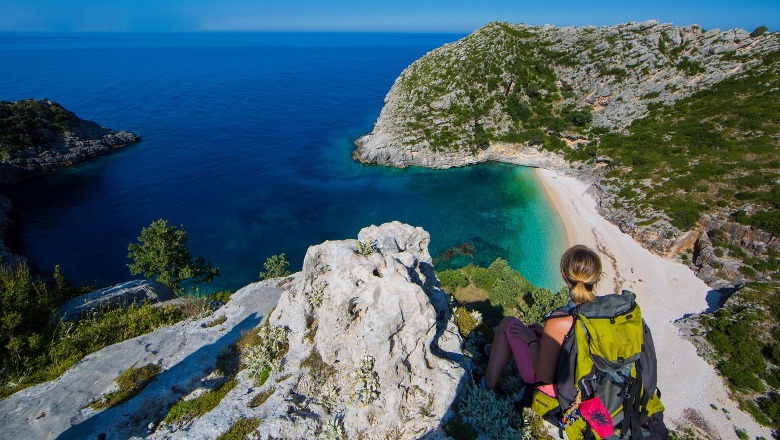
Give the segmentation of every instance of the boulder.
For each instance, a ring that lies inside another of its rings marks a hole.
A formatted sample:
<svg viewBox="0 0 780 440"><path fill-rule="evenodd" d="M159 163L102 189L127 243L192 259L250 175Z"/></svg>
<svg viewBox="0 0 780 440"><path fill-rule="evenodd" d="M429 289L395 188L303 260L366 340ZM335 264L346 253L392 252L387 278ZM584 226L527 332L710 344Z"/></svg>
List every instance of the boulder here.
<svg viewBox="0 0 780 440"><path fill-rule="evenodd" d="M461 349L462 341L451 317L446 294L438 287L428 249L430 235L421 228L394 222L363 229L358 236L360 241L373 244L373 251L358 253L357 240L330 241L309 248L300 274L296 276L292 288L284 293L269 321L272 325L289 328L289 349L281 376L293 375L273 395L260 409L259 416L264 420L260 437L314 438L323 425L333 420L336 413L349 439L366 435L370 438L418 438L434 433L452 404L466 369ZM290 405L291 401L306 401L306 405ZM311 359L321 359L319 367Z"/></svg>
<svg viewBox="0 0 780 440"><path fill-rule="evenodd" d="M111 287L100 289L72 299L58 308L55 316L56 320L70 321L79 319L86 314L93 311L109 308L124 307L137 302L147 301L154 303L171 300L176 298L169 287L159 282L146 280L134 280L115 285Z"/></svg>

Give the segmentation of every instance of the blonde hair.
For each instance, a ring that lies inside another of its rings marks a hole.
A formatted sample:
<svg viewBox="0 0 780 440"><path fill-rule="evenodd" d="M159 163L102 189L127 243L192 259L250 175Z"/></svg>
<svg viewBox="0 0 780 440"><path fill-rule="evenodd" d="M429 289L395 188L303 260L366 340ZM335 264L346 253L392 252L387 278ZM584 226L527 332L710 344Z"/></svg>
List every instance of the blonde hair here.
<svg viewBox="0 0 780 440"><path fill-rule="evenodd" d="M593 289L600 279L602 272L602 267L600 258L596 252L583 245L575 245L565 251L561 259L561 272L569 287L571 299L578 304L593 301L596 297Z"/></svg>

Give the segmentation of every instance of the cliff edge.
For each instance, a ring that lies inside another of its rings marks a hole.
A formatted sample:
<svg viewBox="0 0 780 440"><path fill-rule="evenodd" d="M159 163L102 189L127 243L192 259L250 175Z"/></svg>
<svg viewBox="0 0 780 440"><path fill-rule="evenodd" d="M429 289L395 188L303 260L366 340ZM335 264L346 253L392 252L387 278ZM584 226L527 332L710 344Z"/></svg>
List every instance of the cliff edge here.
<svg viewBox="0 0 780 440"><path fill-rule="evenodd" d="M428 251L429 234L422 229L395 222L363 229L358 240L330 241L308 248L302 271L290 277L255 283L235 292L228 303L206 319L185 321L103 349L87 357L55 381L25 389L0 401L0 430L11 438L127 438L132 437L206 439L215 438L242 422L263 419L254 429L262 438L315 438L335 431L339 437L404 438L434 438L442 434L440 426L453 402L465 372L459 333L451 318L446 294L438 287ZM159 373L139 394L118 406L98 410L88 406L115 389L114 381L123 370L151 364L160 367ZM176 419L170 415L181 402L191 401L225 387L232 386L216 406L202 414ZM257 344L258 351L239 365L235 353L248 334L274 335L276 343ZM282 349L272 368L259 367L261 355L274 344Z"/></svg>

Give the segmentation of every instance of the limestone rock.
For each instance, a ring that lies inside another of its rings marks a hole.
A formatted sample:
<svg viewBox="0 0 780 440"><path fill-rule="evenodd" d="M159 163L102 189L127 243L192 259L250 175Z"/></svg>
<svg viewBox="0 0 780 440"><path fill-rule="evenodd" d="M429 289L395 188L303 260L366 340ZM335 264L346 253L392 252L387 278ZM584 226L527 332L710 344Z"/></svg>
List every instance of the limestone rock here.
<svg viewBox="0 0 780 440"><path fill-rule="evenodd" d="M122 307L145 301L156 303L175 299L175 296L169 287L159 282L146 280L134 280L115 285L111 287L100 289L72 299L59 307L55 316L56 320L70 321L79 319L90 312L110 308Z"/></svg>
<svg viewBox="0 0 780 440"><path fill-rule="evenodd" d="M464 372L460 337L451 319L446 296L438 287L428 251L429 234L422 229L395 222L363 229L358 240L374 244L375 252L365 255L358 254L356 240L330 241L309 248L303 266L292 287L281 298L269 323L290 328L290 348L282 374L293 374L260 409L264 423L260 432L274 437L313 438L317 428L340 413L348 436L352 438L361 433L380 438L398 432L402 438L418 438L435 430L452 403ZM320 357L330 372L323 378L306 366L304 361L312 356ZM366 394L366 384L356 376L366 365L379 394ZM294 396L308 403L306 409L296 408L291 415L287 404ZM322 396L334 391L332 401L326 402Z"/></svg>
<svg viewBox="0 0 780 440"><path fill-rule="evenodd" d="M0 431L10 438L100 438L213 439L229 430L234 423L245 418L262 418L256 438L317 438L328 423L341 426L350 438L446 438L440 428L463 380L467 363L461 351L462 341L450 313L447 295L438 287L428 251L429 234L422 229L395 222L363 229L358 238L368 245L358 254L357 240L330 241L308 248L302 271L288 278L267 280L243 288L210 317L185 321L100 350L90 355L55 380L23 390L0 401ZM214 408L179 426L161 424L169 408L179 401L214 389L218 357L231 353L241 333L258 331L258 326L263 322L287 328L289 349L279 369L260 387L245 368L235 375L236 385ZM163 369L140 394L114 408L95 410L88 404L115 389L114 379L128 367L141 367L153 362ZM251 403L256 396L273 389L271 396L259 406Z"/></svg>

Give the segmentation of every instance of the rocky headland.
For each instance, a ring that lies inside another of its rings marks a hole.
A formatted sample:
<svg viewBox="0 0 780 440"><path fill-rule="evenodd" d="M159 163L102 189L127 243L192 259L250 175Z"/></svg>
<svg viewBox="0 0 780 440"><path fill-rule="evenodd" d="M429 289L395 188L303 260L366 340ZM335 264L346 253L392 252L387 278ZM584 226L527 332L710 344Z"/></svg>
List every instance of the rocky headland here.
<svg viewBox="0 0 780 440"><path fill-rule="evenodd" d="M757 259L779 249L775 235L729 221L728 214L741 209L756 209L756 205L732 205L705 212L695 227L679 227L668 214L646 206L639 209L625 204L620 191L627 186L615 179L605 179L615 158L598 155L599 138L606 133L625 133L633 122L648 115L648 109L666 107L733 77L777 70L777 60L765 58L780 51L780 33L753 34L741 29L707 31L696 25L678 27L653 21L604 27L578 27L528 26L520 24L492 23L462 39L429 52L401 73L384 99L384 106L371 133L357 139L353 157L360 162L400 167L449 168L496 161L552 170L578 179L589 184L588 194L595 199L601 214L651 250L663 255L677 255L688 251L690 264L713 288L734 288L754 279L737 270L745 263L699 250L708 248L703 236L717 234L728 244L742 248ZM591 115L591 124L560 124L566 113L584 110ZM527 114L515 116L512 99L515 95ZM767 133L775 145L780 135ZM582 158L578 153L586 151L590 157Z"/></svg>
<svg viewBox="0 0 780 440"><path fill-rule="evenodd" d="M592 26L559 28L494 22L462 39L433 50L405 69L390 88L372 132L356 140L353 157L360 162L398 167L448 168L497 161L550 170L586 184L582 195L593 199L598 213L653 253L682 262L713 289L706 315L692 314L680 322L685 332L739 392L734 394L754 414L778 412L771 404L780 382L773 376L780 360L769 354L777 346L774 330L780 322L773 299L778 295L780 180L777 157L780 152L780 128L777 124L780 83L780 32L704 29L696 25L681 27L649 21L597 28ZM749 367L736 347L742 344L762 347L764 356ZM728 330L739 322L748 325L752 343L735 342L737 332ZM758 379L746 393L741 370L751 369Z"/></svg>
<svg viewBox="0 0 780 440"><path fill-rule="evenodd" d="M111 152L137 142L141 139L139 135L126 131L115 131L79 117L56 103L48 100L23 100L15 102L0 101L0 189L16 184L35 177L51 173L83 162L91 158ZM23 261L23 257L12 254L4 242L5 234L11 223L10 219L11 205L8 199L0 195L0 262Z"/></svg>

